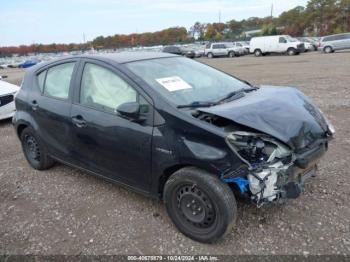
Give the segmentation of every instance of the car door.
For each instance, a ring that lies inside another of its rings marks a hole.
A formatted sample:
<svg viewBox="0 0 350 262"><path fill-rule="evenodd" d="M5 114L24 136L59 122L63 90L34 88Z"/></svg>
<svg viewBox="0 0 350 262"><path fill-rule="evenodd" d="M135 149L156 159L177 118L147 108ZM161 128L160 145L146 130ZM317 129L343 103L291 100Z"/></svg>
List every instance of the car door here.
<svg viewBox="0 0 350 262"><path fill-rule="evenodd" d="M334 38L333 39L332 43L333 47L334 50L338 50L343 48L343 42L344 38L342 37L345 35L336 35L332 37Z"/></svg>
<svg viewBox="0 0 350 262"><path fill-rule="evenodd" d="M344 34L345 37L344 42L344 49L350 49L350 34Z"/></svg>
<svg viewBox="0 0 350 262"><path fill-rule="evenodd" d="M343 35L339 35L339 49L345 49L349 48L349 41L350 39L349 39L347 34L341 34Z"/></svg>
<svg viewBox="0 0 350 262"><path fill-rule="evenodd" d="M224 44L220 44L220 56L224 56L228 55L228 47Z"/></svg>
<svg viewBox="0 0 350 262"><path fill-rule="evenodd" d="M276 48L276 52L286 52L288 48L287 47L288 42L286 38L284 37L280 37L279 36L278 41Z"/></svg>
<svg viewBox="0 0 350 262"><path fill-rule="evenodd" d="M30 103L31 109L30 113L37 126L37 130L40 136L47 148L50 154L63 160L67 160L70 158L69 153L69 146L70 144L67 139L69 137L70 123L70 115L72 92L72 77L77 67L77 60L67 60L42 69L38 72L33 86L34 88L30 94Z"/></svg>
<svg viewBox="0 0 350 262"><path fill-rule="evenodd" d="M213 44L212 47L212 51L215 57L216 56L221 56L220 49L220 45L218 44Z"/></svg>
<svg viewBox="0 0 350 262"><path fill-rule="evenodd" d="M84 60L81 66L79 80L75 84L75 94L70 116L72 125L71 133L73 144L72 154L79 164L94 172L113 180L127 184L145 191L149 190L151 174L151 149L153 126L153 108L151 104L152 100L129 79L115 68L103 63L92 60ZM129 102L138 102L141 106L141 112L145 120L140 122L120 116L116 110L119 105Z"/></svg>

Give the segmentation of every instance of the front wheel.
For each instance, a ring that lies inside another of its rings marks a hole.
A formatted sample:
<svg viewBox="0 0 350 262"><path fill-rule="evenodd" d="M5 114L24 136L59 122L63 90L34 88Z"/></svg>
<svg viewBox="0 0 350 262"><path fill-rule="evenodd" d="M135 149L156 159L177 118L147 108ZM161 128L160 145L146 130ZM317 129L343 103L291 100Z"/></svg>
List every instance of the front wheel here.
<svg viewBox="0 0 350 262"><path fill-rule="evenodd" d="M262 56L262 51L260 49L256 49L254 52L254 54L257 58L258 57Z"/></svg>
<svg viewBox="0 0 350 262"><path fill-rule="evenodd" d="M212 53L208 53L207 56L207 57L211 59L212 57L213 59L213 54Z"/></svg>
<svg viewBox="0 0 350 262"><path fill-rule="evenodd" d="M229 232L234 224L237 214L237 206L235 198L231 190L228 185L222 182L219 178L199 169L193 168L185 168L178 171L171 176L165 184L164 193L164 201L169 215L176 227L185 235L197 241L205 243L210 243L215 241L222 237Z"/></svg>
<svg viewBox="0 0 350 262"><path fill-rule="evenodd" d="M233 58L235 55L236 54L232 51L231 50L228 54L228 57Z"/></svg>
<svg viewBox="0 0 350 262"><path fill-rule="evenodd" d="M290 56L296 55L297 53L295 49L294 48L290 48L287 50L287 54Z"/></svg>
<svg viewBox="0 0 350 262"><path fill-rule="evenodd" d="M47 155L47 153L46 149L38 137L33 129L29 127L26 127L22 132L20 136L23 151L26 158L29 164L35 169L40 170L44 170L48 169L54 165L54 160Z"/></svg>
<svg viewBox="0 0 350 262"><path fill-rule="evenodd" d="M332 53L333 51L332 47L328 46L327 45L324 49L324 52L328 54L328 53Z"/></svg>

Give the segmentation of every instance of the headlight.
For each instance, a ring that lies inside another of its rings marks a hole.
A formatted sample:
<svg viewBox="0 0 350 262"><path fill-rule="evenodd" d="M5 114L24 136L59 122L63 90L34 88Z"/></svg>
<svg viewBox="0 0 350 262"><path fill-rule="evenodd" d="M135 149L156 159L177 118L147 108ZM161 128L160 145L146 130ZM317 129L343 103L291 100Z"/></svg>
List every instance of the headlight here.
<svg viewBox="0 0 350 262"><path fill-rule="evenodd" d="M231 149L239 156L242 161L246 163L251 167L258 166L261 164L269 163L273 163L277 160L281 160L287 158L291 161L290 157L292 153L290 149L285 145L279 142L274 138L264 134L255 133L251 132L237 131L229 134L226 140Z"/></svg>

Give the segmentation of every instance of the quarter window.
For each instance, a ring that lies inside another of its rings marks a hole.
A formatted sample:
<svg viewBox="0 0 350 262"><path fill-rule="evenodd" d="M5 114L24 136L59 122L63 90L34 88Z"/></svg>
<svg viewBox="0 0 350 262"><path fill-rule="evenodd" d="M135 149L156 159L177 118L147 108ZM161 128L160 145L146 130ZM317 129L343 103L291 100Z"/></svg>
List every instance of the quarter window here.
<svg viewBox="0 0 350 262"><path fill-rule="evenodd" d="M72 63L68 63L62 64L52 67L48 69L45 83L44 94L53 97L63 99L67 99L69 95L69 89L73 71L75 63L73 61ZM39 80L39 86L40 84L40 78Z"/></svg>
<svg viewBox="0 0 350 262"><path fill-rule="evenodd" d="M37 76L38 80L38 83L40 91L43 92L44 87L44 83L47 71L48 70L46 70L42 72Z"/></svg>
<svg viewBox="0 0 350 262"><path fill-rule="evenodd" d="M116 108L120 105L127 102L137 102L137 95L135 90L116 74L109 70L100 66L91 63L87 63L84 68L81 87L80 98L80 104L85 105L99 109L110 112L115 112Z"/></svg>

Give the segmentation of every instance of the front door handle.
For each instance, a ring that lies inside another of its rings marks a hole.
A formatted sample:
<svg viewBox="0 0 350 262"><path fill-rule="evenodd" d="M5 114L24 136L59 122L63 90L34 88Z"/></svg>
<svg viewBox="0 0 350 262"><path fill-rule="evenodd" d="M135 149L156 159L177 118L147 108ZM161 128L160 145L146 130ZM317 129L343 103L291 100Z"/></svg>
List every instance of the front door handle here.
<svg viewBox="0 0 350 262"><path fill-rule="evenodd" d="M77 115L77 116L72 117L72 121L78 128L82 128L87 126L87 123L81 115Z"/></svg>

